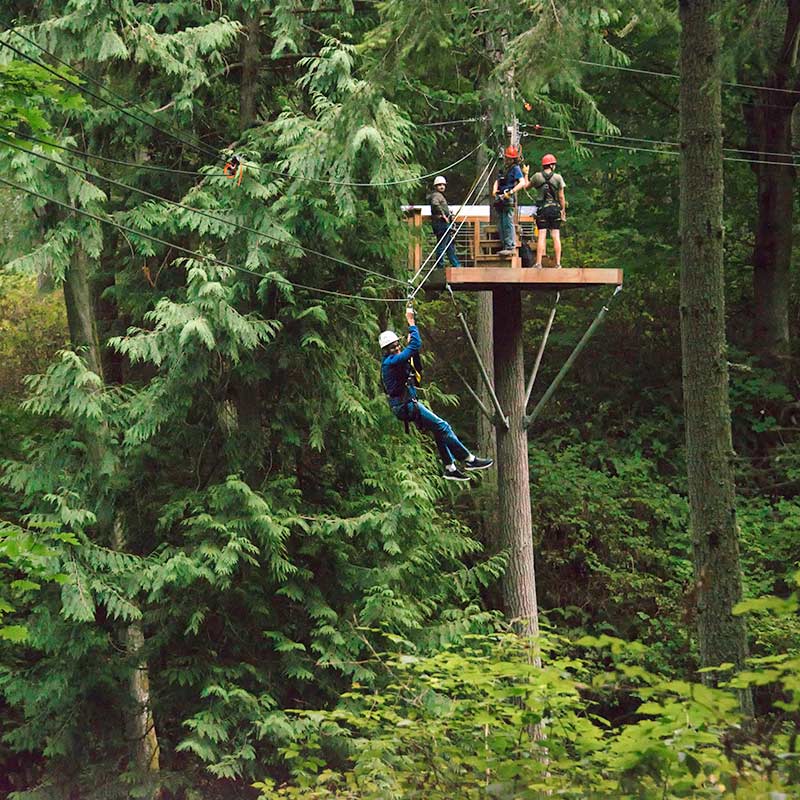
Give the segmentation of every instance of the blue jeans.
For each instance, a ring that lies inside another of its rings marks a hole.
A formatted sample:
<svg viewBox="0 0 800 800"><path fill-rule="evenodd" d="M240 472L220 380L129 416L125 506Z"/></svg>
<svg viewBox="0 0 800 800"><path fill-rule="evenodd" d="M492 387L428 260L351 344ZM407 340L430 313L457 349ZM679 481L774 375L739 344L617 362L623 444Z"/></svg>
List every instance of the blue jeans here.
<svg viewBox="0 0 800 800"><path fill-rule="evenodd" d="M453 267L457 268L461 267L455 249L453 234L453 229L448 233L448 223L442 219L434 219L432 223L433 230L437 238L436 253L436 258L443 266L444 258L442 254L446 251L446 255Z"/></svg>
<svg viewBox="0 0 800 800"><path fill-rule="evenodd" d="M497 211L498 225L500 238L502 245L502 249L511 250L516 247L514 224L514 205L510 205Z"/></svg>
<svg viewBox="0 0 800 800"><path fill-rule="evenodd" d="M441 459L445 466L452 464L456 460L465 460L469 457L470 452L457 437L449 423L435 414L420 402L416 403L417 412L412 411L416 405L410 402L405 405L393 409L397 417L402 420L413 421L420 430L430 432L434 436ZM413 419L410 418L413 413Z"/></svg>

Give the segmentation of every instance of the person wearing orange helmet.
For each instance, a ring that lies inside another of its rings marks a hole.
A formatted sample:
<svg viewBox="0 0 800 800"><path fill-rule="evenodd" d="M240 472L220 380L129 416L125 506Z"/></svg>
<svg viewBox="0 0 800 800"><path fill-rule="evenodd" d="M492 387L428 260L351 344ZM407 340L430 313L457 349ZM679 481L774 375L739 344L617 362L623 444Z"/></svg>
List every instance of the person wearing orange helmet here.
<svg viewBox="0 0 800 800"><path fill-rule="evenodd" d="M562 176L555 171L557 160L553 154L546 154L542 159L542 170L534 174L530 181L530 185L541 192L538 203L536 220L538 232L537 250L535 268L542 268L542 260L546 252L547 231L550 231L553 240L556 268L561 268L561 256L560 225L566 218L565 182Z"/></svg>
<svg viewBox="0 0 800 800"><path fill-rule="evenodd" d="M498 217L498 224L502 248L498 254L502 256L513 256L516 250L516 239L514 227L515 194L526 186L526 180L519 163L521 159L518 147L512 145L505 148L504 155L504 165L493 184L492 193L495 199L494 204Z"/></svg>

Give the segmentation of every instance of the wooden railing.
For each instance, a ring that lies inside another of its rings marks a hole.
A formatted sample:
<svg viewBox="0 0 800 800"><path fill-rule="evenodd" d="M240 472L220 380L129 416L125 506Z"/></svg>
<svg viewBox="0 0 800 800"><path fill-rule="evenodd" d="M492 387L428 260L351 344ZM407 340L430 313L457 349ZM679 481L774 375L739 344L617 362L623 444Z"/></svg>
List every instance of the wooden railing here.
<svg viewBox="0 0 800 800"><path fill-rule="evenodd" d="M458 231L455 237L456 252L461 263L466 267L491 266L500 263L506 266L519 266L518 258L500 260L496 254L501 248L496 228L490 221L490 207L486 205L463 206L457 217L453 229ZM414 231L409 251L409 269L416 273L423 263L431 264L434 257L430 255L436 246L436 238L430 225L430 206L405 206L404 210L409 224ZM523 206L518 210L517 225L517 244L521 244L521 237L527 237L535 240L536 233L535 218L532 207ZM459 207L452 206L455 212Z"/></svg>

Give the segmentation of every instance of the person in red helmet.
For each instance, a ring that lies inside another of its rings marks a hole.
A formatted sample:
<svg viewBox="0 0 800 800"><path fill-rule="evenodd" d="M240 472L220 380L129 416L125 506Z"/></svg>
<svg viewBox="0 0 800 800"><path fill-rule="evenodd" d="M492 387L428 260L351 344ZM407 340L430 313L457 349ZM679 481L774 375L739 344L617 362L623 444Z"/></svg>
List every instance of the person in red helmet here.
<svg viewBox="0 0 800 800"><path fill-rule="evenodd" d="M557 160L553 154L546 154L542 159L542 170L534 174L530 181L530 185L541 192L538 203L536 222L538 230L537 250L535 268L542 268L542 260L546 252L547 231L550 230L553 241L556 268L561 268L561 256L560 225L566 218L565 182L562 176L555 171Z"/></svg>
<svg viewBox="0 0 800 800"><path fill-rule="evenodd" d="M514 146L507 146L504 152L504 163L503 168L494 182L492 192L498 217L498 224L502 248L498 254L502 256L513 256L516 250L516 240L514 226L515 194L526 186L526 180L519 163L521 159L519 149Z"/></svg>

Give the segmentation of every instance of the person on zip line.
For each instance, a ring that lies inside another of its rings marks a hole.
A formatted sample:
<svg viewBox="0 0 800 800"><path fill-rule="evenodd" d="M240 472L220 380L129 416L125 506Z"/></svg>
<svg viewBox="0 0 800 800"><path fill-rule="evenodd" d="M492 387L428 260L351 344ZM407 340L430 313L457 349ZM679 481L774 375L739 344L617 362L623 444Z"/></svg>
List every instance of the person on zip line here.
<svg viewBox="0 0 800 800"><path fill-rule="evenodd" d="M443 465L442 475L446 480L469 481L468 475L455 464L456 460L461 461L466 472L487 469L493 465L493 460L480 458L472 454L461 442L448 422L439 417L418 400L415 383L419 380L415 362L419 357L422 344L412 308L406 308L406 314L409 330L406 347L402 348L399 337L393 330L385 330L379 336L379 343L382 353L381 378L390 408L396 417L405 423L408 431L408 423L413 422L420 430L433 434Z"/></svg>
<svg viewBox="0 0 800 800"><path fill-rule="evenodd" d="M542 269L542 260L546 252L547 231L550 231L553 242L556 268L561 268L561 256L562 250L560 236L560 224L566 220L565 182L562 176L554 171L558 162L553 154L547 154L541 159L542 170L534 174L530 181L530 185L541 192L538 203L536 220L538 231L538 236L535 268Z"/></svg>
<svg viewBox="0 0 800 800"><path fill-rule="evenodd" d="M497 254L501 256L513 256L516 251L516 240L514 224L514 213L516 202L515 194L525 188L527 182L520 166L520 152L518 147L508 145L504 152L504 164L493 185L492 194L495 199L493 204L497 212L499 232L502 248Z"/></svg>
<svg viewBox="0 0 800 800"><path fill-rule="evenodd" d="M436 261L443 265L445 252L453 268L458 268L462 266L456 254L454 238L454 233L451 228L455 218L450 209L445 196L446 186L446 180L444 176L437 176L433 182L433 190L428 198L431 209L431 222L437 241L435 253Z"/></svg>

